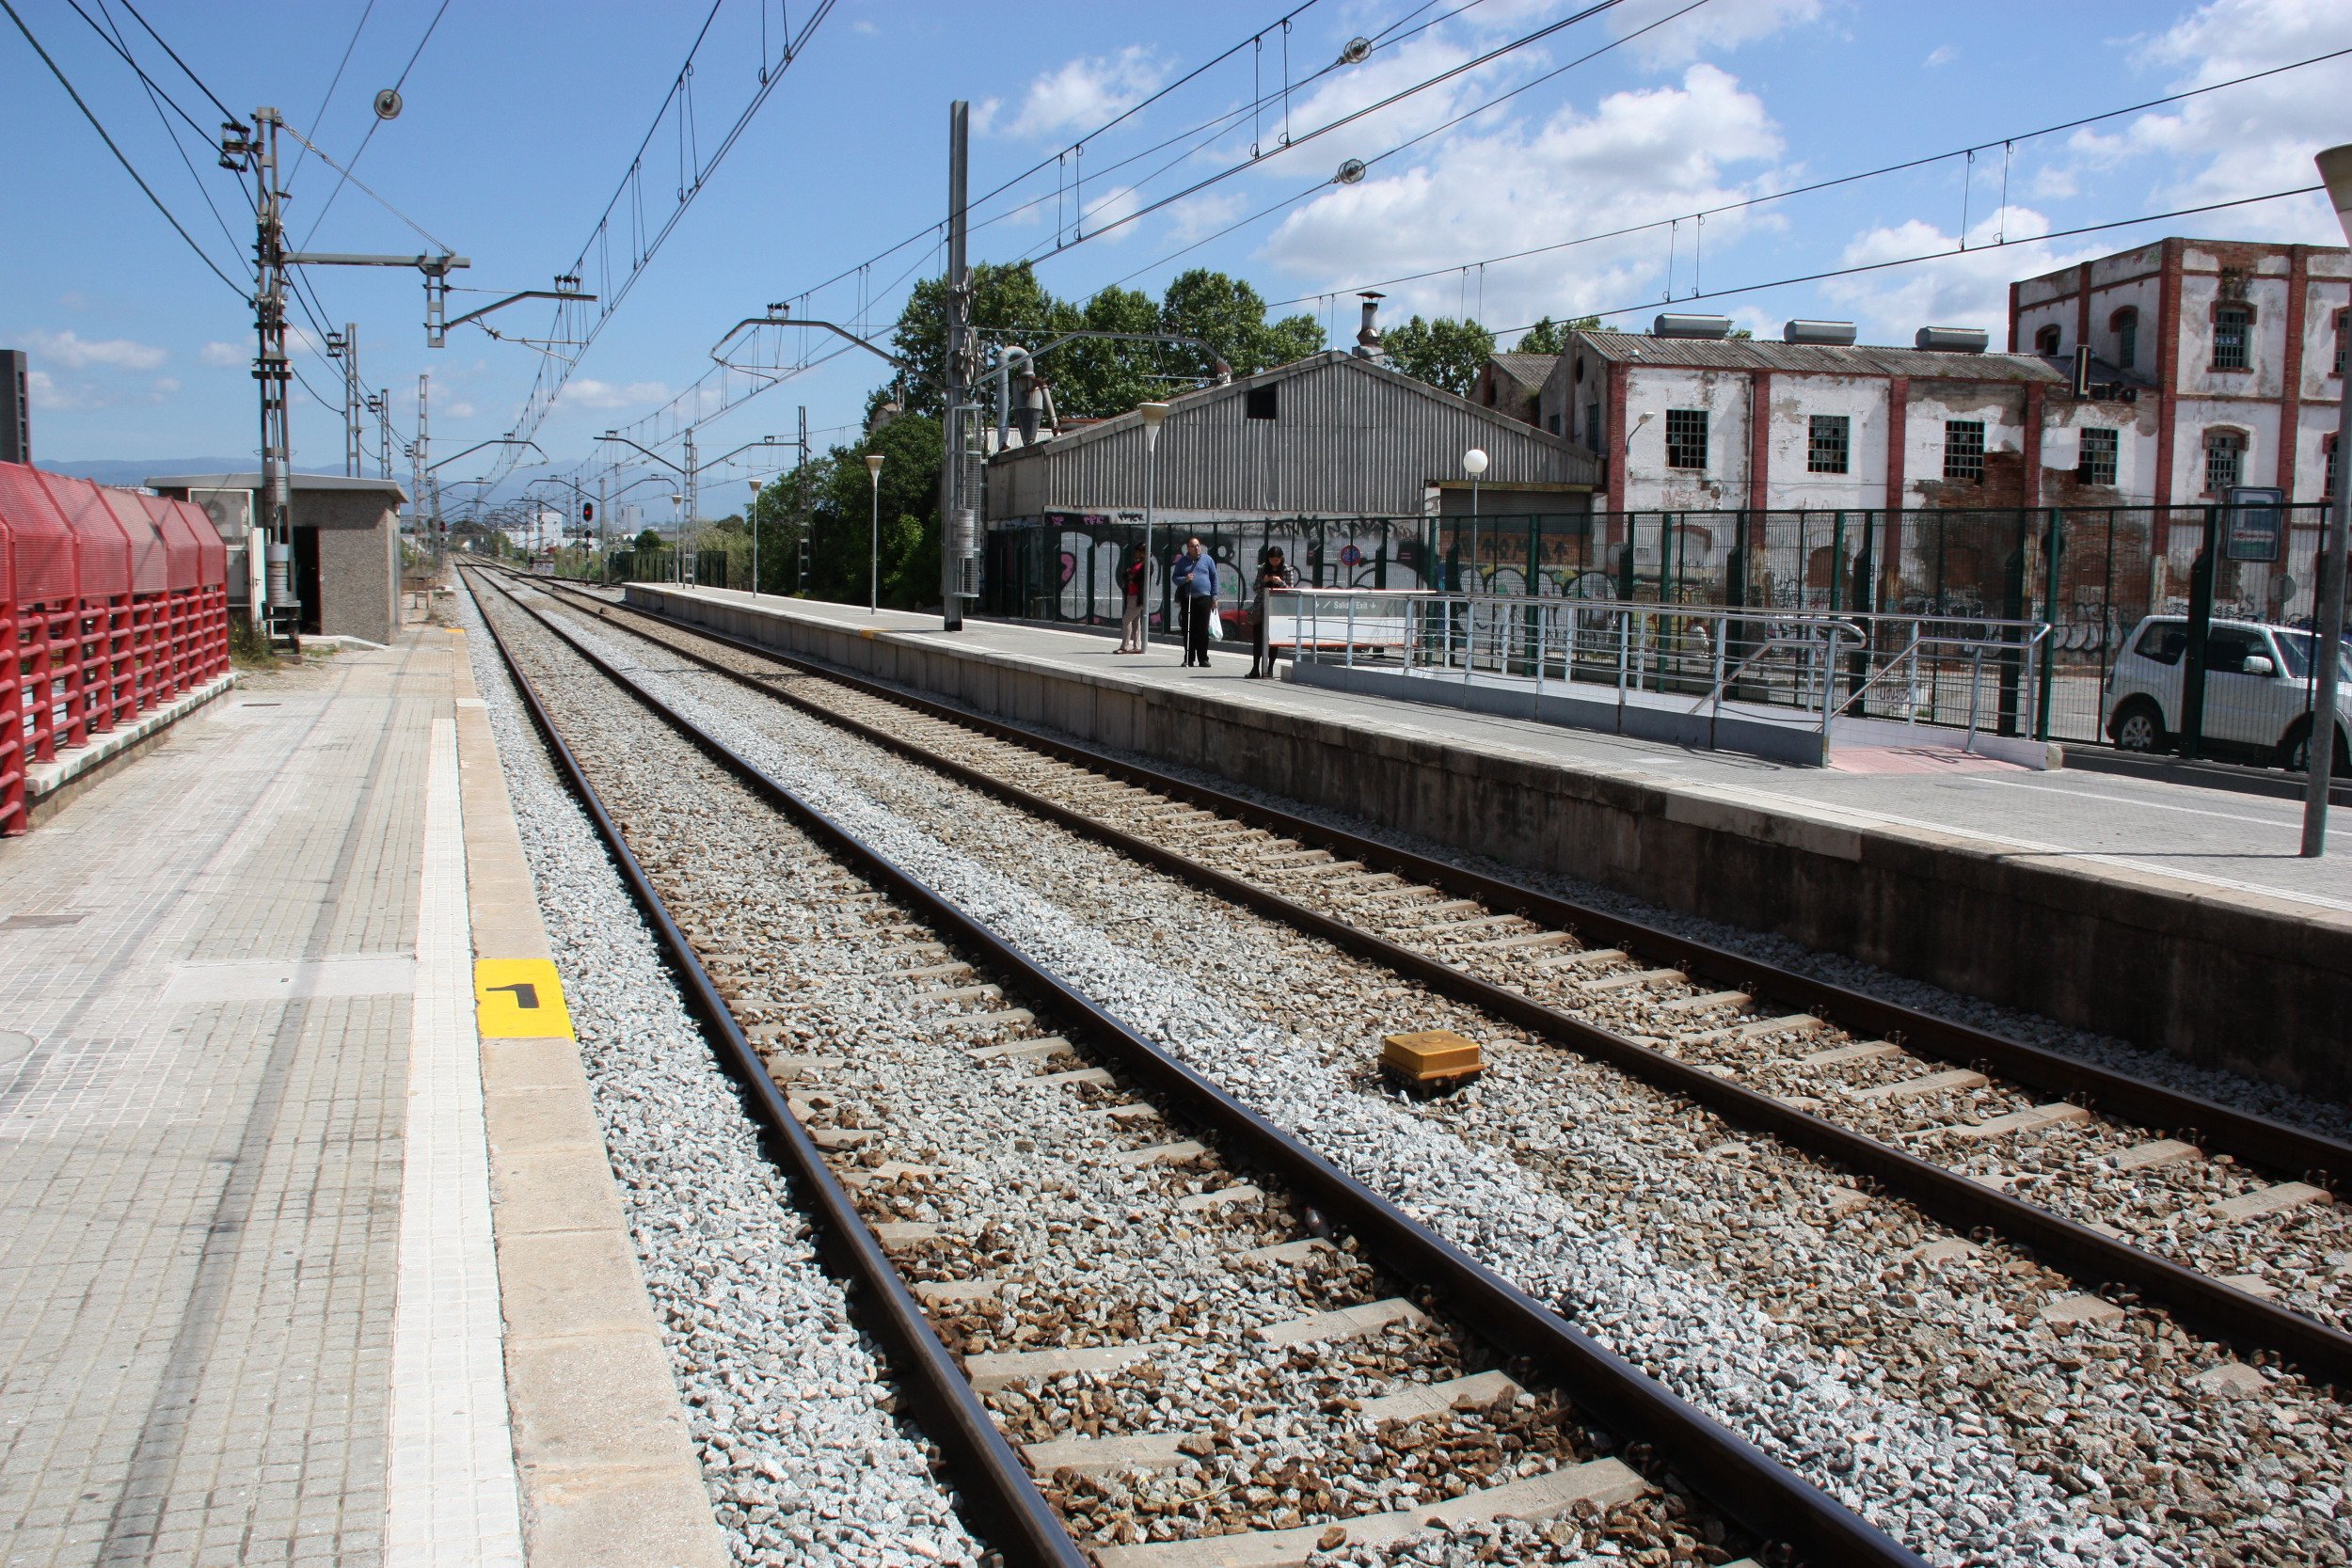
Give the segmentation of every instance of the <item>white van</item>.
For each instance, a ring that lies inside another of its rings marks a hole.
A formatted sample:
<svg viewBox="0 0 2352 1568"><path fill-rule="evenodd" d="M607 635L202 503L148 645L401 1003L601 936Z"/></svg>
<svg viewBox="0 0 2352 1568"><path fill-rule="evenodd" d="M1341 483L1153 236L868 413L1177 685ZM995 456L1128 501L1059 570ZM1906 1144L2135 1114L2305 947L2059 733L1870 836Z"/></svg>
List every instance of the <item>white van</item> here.
<svg viewBox="0 0 2352 1568"><path fill-rule="evenodd" d="M2205 649L2204 749L2211 754L2300 770L2305 767L2314 680L2312 658L2316 635L2291 627L2217 618L2211 623ZM2175 749L2182 705L2187 625L2184 616L2152 616L2141 621L2108 676L2102 704L2103 729L2122 751L2148 752ZM2352 651L2340 645L2333 770L2339 778L2352 773Z"/></svg>

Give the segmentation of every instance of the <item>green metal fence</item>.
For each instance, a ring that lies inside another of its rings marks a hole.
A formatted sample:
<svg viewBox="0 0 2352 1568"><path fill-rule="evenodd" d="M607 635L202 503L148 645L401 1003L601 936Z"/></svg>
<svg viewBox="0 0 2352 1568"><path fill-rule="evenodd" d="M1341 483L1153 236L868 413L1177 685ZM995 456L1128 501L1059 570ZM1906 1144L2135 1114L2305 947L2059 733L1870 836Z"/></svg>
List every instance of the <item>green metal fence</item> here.
<svg viewBox="0 0 2352 1568"><path fill-rule="evenodd" d="M1916 616L1952 628L1975 622L2037 620L2048 624L2051 737L2099 739L2101 688L2130 630L2145 614L2186 612L2195 564L2206 539L2227 530L2231 509L2201 505L2170 507L1637 512L1476 518L1250 519L1161 524L1152 594L1156 624L1168 610L1167 567L1186 537L1197 534L1219 567L1221 602L1238 610L1265 549L1279 544L1306 587L1449 590L1497 594ZM1116 574L1145 533L1139 523L1073 513L990 533L982 613L1067 623L1115 624L1120 609ZM2215 553L2214 614L2309 626L2325 504L2283 507L2278 560L2263 563ZM2018 710L2012 673L2003 709L2010 723Z"/></svg>

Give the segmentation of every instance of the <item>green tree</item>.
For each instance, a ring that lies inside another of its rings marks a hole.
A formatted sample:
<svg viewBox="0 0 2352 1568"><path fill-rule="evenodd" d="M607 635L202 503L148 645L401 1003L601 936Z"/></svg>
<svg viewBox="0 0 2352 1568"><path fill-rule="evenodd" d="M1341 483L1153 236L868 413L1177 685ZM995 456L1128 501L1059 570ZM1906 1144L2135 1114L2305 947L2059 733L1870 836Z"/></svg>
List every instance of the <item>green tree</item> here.
<svg viewBox="0 0 2352 1568"><path fill-rule="evenodd" d="M1513 352L1532 354L1558 354L1565 351L1566 335L1573 331L1593 331L1613 330L1603 326L1598 317L1592 315L1575 317L1564 322L1556 322L1547 314L1521 336Z"/></svg>
<svg viewBox="0 0 2352 1568"><path fill-rule="evenodd" d="M1324 347L1321 326L1311 315L1295 315L1268 325L1265 302L1248 283L1208 269L1192 269L1171 280L1162 300L1160 330L1202 339L1228 363L1236 376L1247 375L1303 357ZM1197 360L1198 356L1170 345L1171 354ZM1204 367L1186 365L1188 373L1199 373Z"/></svg>
<svg viewBox="0 0 2352 1568"><path fill-rule="evenodd" d="M659 531L650 527L642 531L634 542L634 548L643 551L660 550L663 546L663 541Z"/></svg>
<svg viewBox="0 0 2352 1568"><path fill-rule="evenodd" d="M1431 323L1417 315L1402 325L1384 333L1384 346L1391 364L1399 371L1457 395L1468 395L1495 347L1493 334L1475 321L1441 317Z"/></svg>
<svg viewBox="0 0 2352 1568"><path fill-rule="evenodd" d="M944 448L940 421L927 415L911 414L891 422L857 447L838 446L800 470L807 489L812 595L838 602L864 603L868 594L871 482L863 457L871 451L884 456L879 489L881 597L885 605L907 610L938 602L939 535L937 499Z"/></svg>

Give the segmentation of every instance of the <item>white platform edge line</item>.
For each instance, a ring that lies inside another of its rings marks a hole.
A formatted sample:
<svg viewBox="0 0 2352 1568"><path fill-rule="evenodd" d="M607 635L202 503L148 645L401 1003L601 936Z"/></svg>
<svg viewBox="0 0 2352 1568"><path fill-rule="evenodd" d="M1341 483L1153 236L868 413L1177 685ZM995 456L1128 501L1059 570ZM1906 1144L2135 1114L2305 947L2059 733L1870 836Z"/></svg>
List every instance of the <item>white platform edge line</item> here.
<svg viewBox="0 0 2352 1568"><path fill-rule="evenodd" d="M479 1039L473 1015L472 958L454 720L438 716L433 721L427 777L415 1000L412 1015L395 1315L390 1376L384 1563L389 1568L430 1568L456 1562L523 1568L520 1508L505 1386L501 1308L492 1228Z"/></svg>

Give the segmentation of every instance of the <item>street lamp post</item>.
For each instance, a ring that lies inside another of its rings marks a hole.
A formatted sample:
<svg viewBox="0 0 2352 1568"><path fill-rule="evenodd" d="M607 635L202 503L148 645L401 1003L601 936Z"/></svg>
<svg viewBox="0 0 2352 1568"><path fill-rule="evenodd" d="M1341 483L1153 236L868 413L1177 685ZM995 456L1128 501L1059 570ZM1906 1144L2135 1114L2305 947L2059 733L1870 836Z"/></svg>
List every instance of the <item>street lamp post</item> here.
<svg viewBox="0 0 2352 1568"><path fill-rule="evenodd" d="M2324 853L2330 777L2333 766L2336 714L2345 608L2348 525L2352 511L2352 375L2346 375L2339 420L2336 474L2327 537L2316 576L2314 650L2316 664L2315 702L2306 742L2307 784L2300 854L2314 859ZM2352 242L2352 144L2332 148L2316 154L2317 166L2346 238Z"/></svg>
<svg viewBox="0 0 2352 1568"><path fill-rule="evenodd" d="M884 463L883 454L869 452L863 458L869 474L870 503L869 546L869 614L878 613L879 556L879 477Z"/></svg>
<svg viewBox="0 0 2352 1568"><path fill-rule="evenodd" d="M684 496L674 492L671 498L674 509L674 581L683 586L683 531L685 520Z"/></svg>
<svg viewBox="0 0 2352 1568"><path fill-rule="evenodd" d="M1471 448L1465 452L1462 459L1462 468L1470 481L1472 504L1471 518L1471 563L1473 572L1477 571L1481 562L1479 523L1478 481L1489 465L1488 455L1481 449Z"/></svg>
<svg viewBox="0 0 2352 1568"><path fill-rule="evenodd" d="M1161 429L1168 411L1168 404L1157 402L1148 402L1137 405L1146 435L1147 453L1146 525L1146 580L1144 588L1148 596L1150 573L1157 562L1155 539L1156 448ZM1149 644L1150 618L1147 601L1142 627L1144 643ZM1163 583L1167 582L1167 574L1162 572ZM1167 623L1164 615L1163 626L1165 630Z"/></svg>
<svg viewBox="0 0 2352 1568"><path fill-rule="evenodd" d="M752 538L752 577L751 591L754 597L757 597L759 593L759 539L756 514L757 504L762 489L762 482L756 477L748 480L752 494L746 515Z"/></svg>

